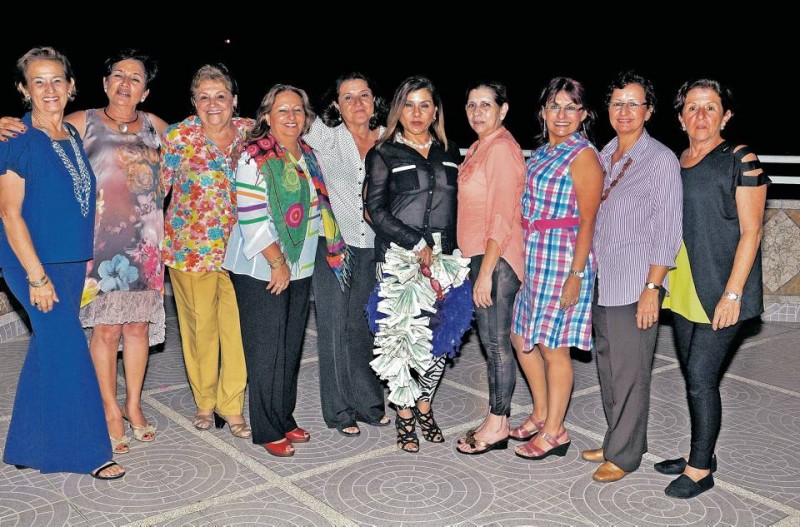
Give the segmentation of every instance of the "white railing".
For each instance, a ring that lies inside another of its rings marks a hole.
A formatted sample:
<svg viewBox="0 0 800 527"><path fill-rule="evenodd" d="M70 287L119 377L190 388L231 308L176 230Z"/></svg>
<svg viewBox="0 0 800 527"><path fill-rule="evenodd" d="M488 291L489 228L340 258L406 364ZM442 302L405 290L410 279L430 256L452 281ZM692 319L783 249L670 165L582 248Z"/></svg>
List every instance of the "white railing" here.
<svg viewBox="0 0 800 527"><path fill-rule="evenodd" d="M800 156L772 155L758 155L761 162L765 164L800 164ZM800 176L783 176L774 174L769 171L769 176L774 184L779 184L800 185ZM522 151L526 159L530 156L531 150L527 149ZM461 147L460 151L462 156L466 155L467 149Z"/></svg>

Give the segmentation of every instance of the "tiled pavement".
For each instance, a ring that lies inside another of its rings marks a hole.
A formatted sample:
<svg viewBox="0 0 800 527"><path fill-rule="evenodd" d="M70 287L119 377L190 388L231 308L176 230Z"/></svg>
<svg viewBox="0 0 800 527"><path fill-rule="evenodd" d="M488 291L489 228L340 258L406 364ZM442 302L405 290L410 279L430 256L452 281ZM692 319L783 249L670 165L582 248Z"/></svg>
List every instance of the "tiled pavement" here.
<svg viewBox="0 0 800 527"><path fill-rule="evenodd" d="M296 419L313 434L311 443L299 445L293 459L270 457L261 447L231 436L228 429L198 432L191 425L194 407L184 372L174 308L168 303L168 335L164 350L151 355L144 396L145 413L158 427L157 439L151 443L132 442L131 453L117 457L129 471L123 480L106 482L75 474L44 474L0 465L0 526L23 525L368 525L800 525L800 324L766 323L754 330L741 347L723 381L724 421L717 452L720 467L714 489L690 501L668 499L662 491L671 478L654 472L651 463L687 452L689 425L682 377L676 363L670 325L662 325L653 375L649 446L642 468L615 484L598 484L590 477L596 465L581 461L579 451L599 445L605 428L595 364L591 354L575 355L575 387L567 422L573 444L566 457L531 462L515 457L511 449L468 458L454 452L454 439L478 422L487 409L485 361L474 334L469 336L460 355L447 370L433 407L448 442L440 445L423 442L417 456L397 451L394 430L363 425L361 437L347 438L325 427L320 413L314 313L309 320L300 377ZM0 377L0 444L4 444L18 375L28 341L2 343ZM530 412L530 396L520 376L514 399L512 422L516 424Z"/></svg>

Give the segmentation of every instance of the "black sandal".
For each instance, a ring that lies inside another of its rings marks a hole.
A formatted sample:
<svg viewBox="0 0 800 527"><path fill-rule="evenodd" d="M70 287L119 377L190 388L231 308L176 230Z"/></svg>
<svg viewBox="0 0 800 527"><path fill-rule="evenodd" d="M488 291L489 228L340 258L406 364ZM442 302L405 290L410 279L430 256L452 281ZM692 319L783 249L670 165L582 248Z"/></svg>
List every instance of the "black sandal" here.
<svg viewBox="0 0 800 527"><path fill-rule="evenodd" d="M435 420L434 420L432 408L426 413L422 413L417 407L413 407L413 411L422 430L425 440L434 443L443 443L445 440L442 432Z"/></svg>
<svg viewBox="0 0 800 527"><path fill-rule="evenodd" d="M99 467L89 473L93 478L101 480L112 480L121 478L127 473L124 471L120 473L108 476L105 476L101 474L104 470L116 466L120 466L114 461L112 460L105 463Z"/></svg>
<svg viewBox="0 0 800 527"><path fill-rule="evenodd" d="M414 415L408 418L404 418L396 413L395 426L398 432L397 445L400 449L410 453L417 453L419 450L419 440L415 431L415 419ZM407 448L410 444L412 448Z"/></svg>

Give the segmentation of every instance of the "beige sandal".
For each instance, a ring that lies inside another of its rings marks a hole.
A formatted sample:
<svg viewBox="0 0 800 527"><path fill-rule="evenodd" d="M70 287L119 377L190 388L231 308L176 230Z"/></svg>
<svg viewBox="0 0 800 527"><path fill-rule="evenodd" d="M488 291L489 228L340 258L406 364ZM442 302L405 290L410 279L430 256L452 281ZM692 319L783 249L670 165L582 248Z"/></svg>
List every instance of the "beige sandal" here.
<svg viewBox="0 0 800 527"><path fill-rule="evenodd" d="M226 423L228 425L231 433L234 437L247 439L252 437L252 431L246 422L236 423L230 423L223 415L215 413L213 414L214 424L217 429L223 429Z"/></svg>
<svg viewBox="0 0 800 527"><path fill-rule="evenodd" d="M115 454L125 454L129 452L129 444L131 440L129 436L123 434L122 438L115 438L109 435L111 441L112 449Z"/></svg>
<svg viewBox="0 0 800 527"><path fill-rule="evenodd" d="M196 413L196 414L193 420L193 426L198 430L203 431L210 430L214 425L214 420L213 413L207 414Z"/></svg>
<svg viewBox="0 0 800 527"><path fill-rule="evenodd" d="M123 419L128 422L131 429L136 440L142 442L151 442L155 439L156 431L156 427L150 424L146 420L145 425L139 426L132 423L128 417L124 408L122 406L121 411Z"/></svg>

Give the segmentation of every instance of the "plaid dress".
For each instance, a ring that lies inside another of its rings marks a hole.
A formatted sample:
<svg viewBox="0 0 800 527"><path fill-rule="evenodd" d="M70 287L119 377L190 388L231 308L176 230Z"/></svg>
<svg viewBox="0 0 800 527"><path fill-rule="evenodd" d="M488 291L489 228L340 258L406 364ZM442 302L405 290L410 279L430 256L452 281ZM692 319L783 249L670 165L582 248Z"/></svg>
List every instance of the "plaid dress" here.
<svg viewBox="0 0 800 527"><path fill-rule="evenodd" d="M549 348L572 346L587 350L592 349L591 323L592 286L594 282L596 267L593 253L588 258L577 304L566 310L559 309L559 301L562 287L569 274L576 242L577 226L537 232L534 228L534 219L554 219L578 216L578 208L569 168L572 161L586 148L595 148L582 134L577 133L551 148L547 143L535 151L527 162L526 185L522 200L525 258L524 278L514 304L513 333L523 337L526 351L539 343Z"/></svg>

